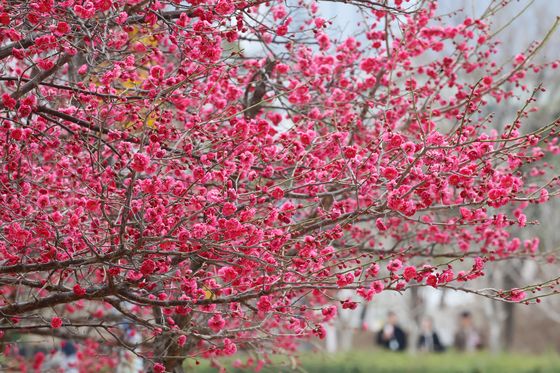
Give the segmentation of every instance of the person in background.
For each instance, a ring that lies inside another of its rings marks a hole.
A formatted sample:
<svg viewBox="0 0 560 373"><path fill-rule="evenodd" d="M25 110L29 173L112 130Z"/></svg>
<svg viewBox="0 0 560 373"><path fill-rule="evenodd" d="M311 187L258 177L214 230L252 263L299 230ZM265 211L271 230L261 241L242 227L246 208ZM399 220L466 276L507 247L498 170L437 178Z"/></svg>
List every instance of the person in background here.
<svg viewBox="0 0 560 373"><path fill-rule="evenodd" d="M74 373L78 373L79 371L77 355L77 346L70 340L62 340L60 343L59 348L56 348L56 352L47 354L44 362L41 368L40 372L55 372Z"/></svg>
<svg viewBox="0 0 560 373"><path fill-rule="evenodd" d="M438 335L434 329L433 324L433 320L428 317L424 317L421 322L421 327L420 334L418 339L417 346L418 350L424 352L441 352L445 351L445 347L441 343Z"/></svg>
<svg viewBox="0 0 560 373"><path fill-rule="evenodd" d="M388 312L386 324L384 326L378 333L377 338L377 344L389 350L394 351L405 351L407 344L407 338L406 334L403 330L398 324L398 320L397 316L393 311Z"/></svg>
<svg viewBox="0 0 560 373"><path fill-rule="evenodd" d="M459 321L459 326L455 336L454 346L458 351L467 352L471 352L482 348L483 344L481 335L474 325L471 313L467 311L465 311L460 314Z"/></svg>
<svg viewBox="0 0 560 373"><path fill-rule="evenodd" d="M61 367L65 373L78 373L79 369L78 370L77 347L71 340L66 340L61 343L62 361Z"/></svg>

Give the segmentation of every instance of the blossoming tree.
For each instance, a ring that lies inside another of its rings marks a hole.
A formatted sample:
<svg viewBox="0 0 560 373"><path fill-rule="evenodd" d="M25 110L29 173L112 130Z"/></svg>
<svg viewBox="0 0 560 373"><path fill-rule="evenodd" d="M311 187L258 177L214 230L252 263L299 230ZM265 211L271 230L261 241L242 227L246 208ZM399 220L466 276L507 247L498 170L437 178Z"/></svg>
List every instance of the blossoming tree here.
<svg viewBox="0 0 560 373"><path fill-rule="evenodd" d="M527 205L545 203L559 188L548 160L559 153L556 121L527 132L524 128L541 88L524 86L525 74L556 67L556 62L536 66L532 60L548 37L522 51L505 66L491 60L500 45L490 27L493 15L506 5L493 2L481 17L452 26L437 14L437 2L345 0L361 14L360 34L336 40L316 1L190 0L34 0L0 5L1 114L0 139L0 329L8 342L10 333L48 335L80 342L78 364L89 368L117 364L119 348L144 358L146 370L180 372L185 358L213 358L249 349L259 354L245 364L264 365L267 352L292 353L301 339L325 336L323 324L335 317L337 307L356 308L354 299L337 299L338 289L352 289L367 303L382 291L403 291L412 286L450 287L510 302L535 302L555 292L556 279L518 289L475 289L467 285L498 260L541 256L537 238L522 242L515 233L531 223L523 213ZM513 123L493 123L484 106L518 98L521 106ZM29 362L39 367L44 356ZM129 339L130 329L142 338ZM5 342L6 354L16 345Z"/></svg>

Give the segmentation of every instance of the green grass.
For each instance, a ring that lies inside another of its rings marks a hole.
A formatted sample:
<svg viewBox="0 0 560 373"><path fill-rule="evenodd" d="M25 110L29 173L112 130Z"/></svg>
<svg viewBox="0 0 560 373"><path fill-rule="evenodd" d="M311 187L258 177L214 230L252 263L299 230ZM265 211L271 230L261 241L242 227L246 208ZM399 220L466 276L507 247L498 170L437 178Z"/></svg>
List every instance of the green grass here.
<svg viewBox="0 0 560 373"><path fill-rule="evenodd" d="M534 355L515 354L495 355L488 353L462 354L451 352L433 355L417 354L419 355L391 353L375 350L332 355L321 353L305 353L298 357L297 370L293 369L292 363L289 359L275 358L272 365L264 368L261 372L291 372L295 371L313 373L453 373L546 373L560 372L560 356L556 354ZM217 372L216 368L211 368L206 361L197 366L189 364L190 372L204 373ZM238 373L255 371L251 368L237 369L232 368L232 359L220 360L220 364L227 368L227 372Z"/></svg>

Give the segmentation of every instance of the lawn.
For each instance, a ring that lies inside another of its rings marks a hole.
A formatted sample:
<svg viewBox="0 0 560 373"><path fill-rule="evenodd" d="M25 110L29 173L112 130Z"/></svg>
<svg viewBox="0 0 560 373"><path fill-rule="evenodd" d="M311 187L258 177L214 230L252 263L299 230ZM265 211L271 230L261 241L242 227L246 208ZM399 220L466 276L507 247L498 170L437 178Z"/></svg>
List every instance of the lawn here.
<svg viewBox="0 0 560 373"><path fill-rule="evenodd" d="M391 353L372 350L332 355L307 353L298 357L297 369L294 369L294 362L287 359L276 358L273 365L264 368L261 372L291 372L295 371L313 373L427 373L503 373L545 373L560 372L560 356L556 354L534 355L512 354L493 355L489 353L461 354L452 352L434 355L417 354L419 355ZM216 368L210 367L208 363L204 362L197 366L189 364L188 372L217 372ZM236 373L254 371L254 368L232 368L232 360L227 359L219 361L229 372Z"/></svg>

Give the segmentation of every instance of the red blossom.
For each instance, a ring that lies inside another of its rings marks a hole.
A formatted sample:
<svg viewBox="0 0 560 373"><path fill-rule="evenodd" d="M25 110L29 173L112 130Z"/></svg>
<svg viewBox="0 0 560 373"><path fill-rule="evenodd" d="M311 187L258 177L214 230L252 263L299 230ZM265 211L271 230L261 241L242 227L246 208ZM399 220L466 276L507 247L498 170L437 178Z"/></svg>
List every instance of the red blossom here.
<svg viewBox="0 0 560 373"><path fill-rule="evenodd" d="M322 325L318 325L314 330L313 333L319 337L319 339L324 339L326 336L326 330Z"/></svg>
<svg viewBox="0 0 560 373"><path fill-rule="evenodd" d="M61 327L63 323L62 321L63 320L58 317L53 317L51 320L51 324L50 322L51 327L56 329Z"/></svg>
<svg viewBox="0 0 560 373"><path fill-rule="evenodd" d="M55 63L50 59L46 59L46 58L44 59L39 59L37 62L37 66L42 70L48 70L52 69L55 65Z"/></svg>
<svg viewBox="0 0 560 373"><path fill-rule="evenodd" d="M342 302L342 308L344 309L348 309L353 310L357 308L358 304L357 302L354 302L350 300L345 300L343 301Z"/></svg>
<svg viewBox="0 0 560 373"><path fill-rule="evenodd" d="M70 26L65 22L59 22L56 27L55 32L56 35L59 36L66 34L70 32Z"/></svg>
<svg viewBox="0 0 560 373"><path fill-rule="evenodd" d="M4 93L3 95L2 93L2 103L6 108L10 109L14 109L17 103L18 102L14 99L8 94Z"/></svg>
<svg viewBox="0 0 560 373"><path fill-rule="evenodd" d="M284 194L284 192L281 188L277 187L271 191L272 198L279 199L283 198Z"/></svg>
<svg viewBox="0 0 560 373"><path fill-rule="evenodd" d="M336 306L332 305L322 309L322 314L324 317L324 321L327 322L333 319L337 314L337 310Z"/></svg>
<svg viewBox="0 0 560 373"><path fill-rule="evenodd" d="M140 272L145 275L149 275L155 272L156 268L156 264L153 260L149 259L143 262L140 267Z"/></svg>
<svg viewBox="0 0 560 373"><path fill-rule="evenodd" d="M86 290L83 288L78 284L76 284L75 286L74 284L73 290L74 294L79 295L77 296L82 296L86 295Z"/></svg>
<svg viewBox="0 0 560 373"><path fill-rule="evenodd" d="M350 159L355 157L357 153L357 151L355 147L347 147L343 149L343 152L345 157Z"/></svg>
<svg viewBox="0 0 560 373"><path fill-rule="evenodd" d="M5 25L9 25L10 21L10 17L8 13L4 12L1 12L0 15L0 24Z"/></svg>

